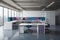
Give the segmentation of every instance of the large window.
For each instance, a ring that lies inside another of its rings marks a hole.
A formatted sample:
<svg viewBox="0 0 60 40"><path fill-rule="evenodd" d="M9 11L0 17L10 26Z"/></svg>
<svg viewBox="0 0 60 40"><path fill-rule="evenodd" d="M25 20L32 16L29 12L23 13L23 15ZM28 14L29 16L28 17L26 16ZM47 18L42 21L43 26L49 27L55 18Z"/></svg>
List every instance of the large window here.
<svg viewBox="0 0 60 40"><path fill-rule="evenodd" d="M19 17L20 16L19 12L13 10L0 6L0 25L3 25L5 23L3 22L8 22L8 18L11 17Z"/></svg>
<svg viewBox="0 0 60 40"><path fill-rule="evenodd" d="M15 12L17 13L16 16L19 17L20 17L20 13L19 12Z"/></svg>
<svg viewBox="0 0 60 40"><path fill-rule="evenodd" d="M3 25L3 7L0 6L0 25Z"/></svg>
<svg viewBox="0 0 60 40"><path fill-rule="evenodd" d="M17 12L15 10L15 17L17 17Z"/></svg>
<svg viewBox="0 0 60 40"><path fill-rule="evenodd" d="M12 11L13 10L9 9L9 17L12 17Z"/></svg>
<svg viewBox="0 0 60 40"><path fill-rule="evenodd" d="M7 22L8 20L8 9L6 8L4 8L4 22Z"/></svg>
<svg viewBox="0 0 60 40"><path fill-rule="evenodd" d="M12 17L15 17L15 12L16 11L12 10Z"/></svg>

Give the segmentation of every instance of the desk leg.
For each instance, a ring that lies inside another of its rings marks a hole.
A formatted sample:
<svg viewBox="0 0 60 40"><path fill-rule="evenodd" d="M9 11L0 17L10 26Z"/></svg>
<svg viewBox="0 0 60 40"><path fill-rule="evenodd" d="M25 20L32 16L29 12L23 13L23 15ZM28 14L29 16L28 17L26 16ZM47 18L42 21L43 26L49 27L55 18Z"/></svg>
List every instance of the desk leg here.
<svg viewBox="0 0 60 40"><path fill-rule="evenodd" d="M18 29L19 33L20 35L20 25Z"/></svg>
<svg viewBox="0 0 60 40"><path fill-rule="evenodd" d="M37 33L39 33L39 28L37 24Z"/></svg>
<svg viewBox="0 0 60 40"><path fill-rule="evenodd" d="M44 26L44 36L45 34L45 24Z"/></svg>
<svg viewBox="0 0 60 40"><path fill-rule="evenodd" d="M20 26L19 29L19 33L24 33L24 26Z"/></svg>
<svg viewBox="0 0 60 40"><path fill-rule="evenodd" d="M38 40L39 36L39 26L37 24L37 40Z"/></svg>
<svg viewBox="0 0 60 40"><path fill-rule="evenodd" d="M37 24L37 33L39 33L39 26ZM45 33L45 25L43 25L44 29L44 35Z"/></svg>

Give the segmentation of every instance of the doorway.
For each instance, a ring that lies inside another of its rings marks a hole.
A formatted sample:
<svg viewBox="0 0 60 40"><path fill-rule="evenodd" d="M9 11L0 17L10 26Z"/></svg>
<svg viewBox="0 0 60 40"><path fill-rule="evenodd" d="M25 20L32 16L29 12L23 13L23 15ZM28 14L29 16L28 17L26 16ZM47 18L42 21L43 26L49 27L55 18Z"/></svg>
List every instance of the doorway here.
<svg viewBox="0 0 60 40"><path fill-rule="evenodd" d="M60 26L60 15L58 15L55 17L56 23L57 24L55 25Z"/></svg>

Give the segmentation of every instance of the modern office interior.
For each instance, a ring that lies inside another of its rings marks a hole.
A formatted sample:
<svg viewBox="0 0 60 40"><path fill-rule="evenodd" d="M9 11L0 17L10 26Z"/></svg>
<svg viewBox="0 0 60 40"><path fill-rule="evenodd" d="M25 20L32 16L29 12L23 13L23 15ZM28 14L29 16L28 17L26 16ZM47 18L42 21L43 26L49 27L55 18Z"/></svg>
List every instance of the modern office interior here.
<svg viewBox="0 0 60 40"><path fill-rule="evenodd" d="M60 40L60 0L0 0L0 40Z"/></svg>

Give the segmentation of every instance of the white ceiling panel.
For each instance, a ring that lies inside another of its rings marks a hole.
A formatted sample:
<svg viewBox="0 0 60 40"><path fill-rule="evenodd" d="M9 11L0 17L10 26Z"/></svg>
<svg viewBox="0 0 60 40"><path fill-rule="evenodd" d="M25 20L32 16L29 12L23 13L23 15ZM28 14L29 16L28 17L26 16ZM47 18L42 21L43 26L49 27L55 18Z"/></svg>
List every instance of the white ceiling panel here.
<svg viewBox="0 0 60 40"><path fill-rule="evenodd" d="M22 6L39 6L44 5L45 7L45 4L41 4L35 3L16 3Z"/></svg>

